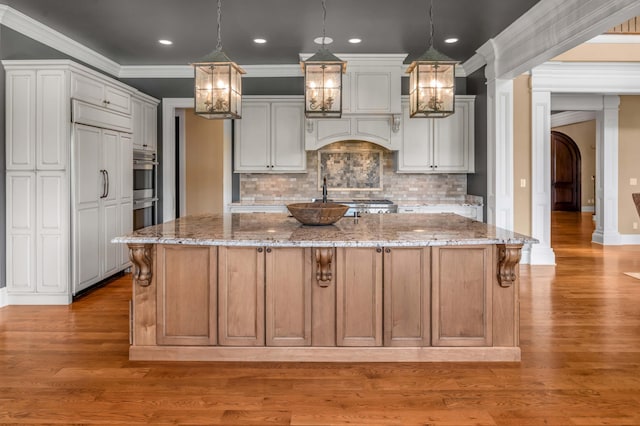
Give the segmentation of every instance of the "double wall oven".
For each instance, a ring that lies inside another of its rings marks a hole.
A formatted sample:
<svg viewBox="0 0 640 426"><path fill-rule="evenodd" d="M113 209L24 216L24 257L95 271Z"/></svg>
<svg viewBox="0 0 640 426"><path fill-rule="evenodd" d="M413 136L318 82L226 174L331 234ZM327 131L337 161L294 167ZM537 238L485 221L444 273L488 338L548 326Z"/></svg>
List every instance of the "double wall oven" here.
<svg viewBox="0 0 640 426"><path fill-rule="evenodd" d="M155 153L138 150L134 150L133 155L133 228L134 230L153 225L157 223L157 202L158 200L156 191L157 175L157 162Z"/></svg>

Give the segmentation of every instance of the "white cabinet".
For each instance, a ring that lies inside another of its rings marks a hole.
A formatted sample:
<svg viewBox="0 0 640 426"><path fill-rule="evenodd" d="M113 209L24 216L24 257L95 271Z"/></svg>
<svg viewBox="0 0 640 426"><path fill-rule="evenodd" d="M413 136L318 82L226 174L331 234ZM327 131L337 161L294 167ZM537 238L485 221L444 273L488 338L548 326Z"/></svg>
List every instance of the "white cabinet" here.
<svg viewBox="0 0 640 426"><path fill-rule="evenodd" d="M6 72L5 88L6 158L6 214L7 290L9 304L69 304L75 292L129 266L128 256L123 246L109 243L110 238L132 231L132 151L130 99L134 95L155 107L158 101L92 70L67 60L7 61L2 62ZM78 135L73 126L81 129L82 144L78 144Z"/></svg>
<svg viewBox="0 0 640 426"><path fill-rule="evenodd" d="M306 124L305 145L305 150L316 150L331 143L348 140L360 140L377 144L391 150L397 150L400 145L402 135L399 126L399 115L395 117L390 115L379 116L375 115L358 115L354 116L346 116L339 119L308 119Z"/></svg>
<svg viewBox="0 0 640 426"><path fill-rule="evenodd" d="M304 115L304 105L302 99L297 97L295 99L265 98L256 97L243 99L243 111L241 120L235 120L234 161L234 171L251 173L292 172L306 172L306 153L304 149L303 131Z"/></svg>
<svg viewBox="0 0 640 426"><path fill-rule="evenodd" d="M422 118L409 118L409 107L407 103L403 103L402 127L402 139L401 146L397 154L397 172L420 173L474 173L474 96L456 96L455 107L455 113L449 117L432 119Z"/></svg>
<svg viewBox="0 0 640 426"><path fill-rule="evenodd" d="M123 258L123 249L120 245L111 243L113 238L131 231L132 204L130 186L123 181L132 176L128 173L124 173L123 167L130 169L130 165L124 163L123 158L130 158L129 153L132 149L131 135L111 130L76 124L73 131L74 145L74 164L76 164L74 178L76 182L73 221L78 224L73 249L77 251L73 264L74 272L74 294L122 269L126 262Z"/></svg>
<svg viewBox="0 0 640 426"><path fill-rule="evenodd" d="M131 102L132 106L133 130L133 149L155 152L157 145L157 101L139 97L133 97Z"/></svg>
<svg viewBox="0 0 640 426"><path fill-rule="evenodd" d="M69 113L67 89L68 72L60 70L21 70L7 74L6 113L6 162L7 170L62 170L66 169L68 139Z"/></svg>
<svg viewBox="0 0 640 426"><path fill-rule="evenodd" d="M71 98L80 100L115 111L127 114L131 114L131 94L124 90L112 84L107 83L103 80L97 79L81 73L74 73L71 77Z"/></svg>
<svg viewBox="0 0 640 426"><path fill-rule="evenodd" d="M400 102L402 67L402 61L396 65L381 65L377 66L365 65L359 65L349 62L347 66L347 72L343 77L343 113L350 114L389 114L400 113L401 109Z"/></svg>

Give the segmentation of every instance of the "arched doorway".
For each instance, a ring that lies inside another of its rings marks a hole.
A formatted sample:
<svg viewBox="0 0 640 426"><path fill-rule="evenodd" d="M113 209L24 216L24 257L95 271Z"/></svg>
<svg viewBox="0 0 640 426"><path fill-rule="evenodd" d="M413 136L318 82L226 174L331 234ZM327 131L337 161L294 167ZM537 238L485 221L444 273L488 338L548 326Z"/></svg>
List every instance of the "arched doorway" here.
<svg viewBox="0 0 640 426"><path fill-rule="evenodd" d="M553 211L581 211L581 155L578 147L574 140L565 134L555 131L551 131L551 182L552 186L551 197L551 205Z"/></svg>

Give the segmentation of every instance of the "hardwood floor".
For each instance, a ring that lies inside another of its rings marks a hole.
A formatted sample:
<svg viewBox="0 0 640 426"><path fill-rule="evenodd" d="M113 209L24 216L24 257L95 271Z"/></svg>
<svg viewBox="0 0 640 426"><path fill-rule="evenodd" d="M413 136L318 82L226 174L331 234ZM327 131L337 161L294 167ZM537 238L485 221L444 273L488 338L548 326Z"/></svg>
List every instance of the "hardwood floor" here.
<svg viewBox="0 0 640 426"><path fill-rule="evenodd" d="M593 225L590 214L554 213L552 231L557 267L521 267L521 329L522 363L364 363L360 364L274 363L187 363L129 362L127 358L128 340L128 304L131 282L128 275L66 307L34 307L12 306L0 309L0 424L134 424L365 425L640 425L640 281L622 274L640 270L640 246L604 247L589 243Z"/></svg>

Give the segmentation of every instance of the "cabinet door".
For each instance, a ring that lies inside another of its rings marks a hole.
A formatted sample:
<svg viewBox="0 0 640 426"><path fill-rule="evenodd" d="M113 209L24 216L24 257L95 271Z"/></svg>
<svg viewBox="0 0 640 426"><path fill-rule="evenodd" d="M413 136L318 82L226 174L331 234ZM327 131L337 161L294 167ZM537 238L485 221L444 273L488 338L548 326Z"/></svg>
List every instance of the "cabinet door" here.
<svg viewBox="0 0 640 426"><path fill-rule="evenodd" d="M382 249L366 248L336 248L336 273L336 346L382 346L382 334Z"/></svg>
<svg viewBox="0 0 640 426"><path fill-rule="evenodd" d="M217 247L202 246L158 245L155 283L157 283L157 343L161 345L215 345L217 334L216 320L217 308L216 280L217 276L216 255Z"/></svg>
<svg viewBox="0 0 640 426"><path fill-rule="evenodd" d="M81 74L73 73L71 75L71 98L77 99L95 105L103 107L105 106L104 87L104 83L96 79Z"/></svg>
<svg viewBox="0 0 640 426"><path fill-rule="evenodd" d="M130 200L129 202L124 202L120 204L120 230L119 235L125 235L131 233L133 230L133 204ZM117 244L120 248L120 260L122 268L128 268L131 264L128 253L128 246L125 244Z"/></svg>
<svg viewBox="0 0 640 426"><path fill-rule="evenodd" d="M36 132L36 71L7 71L6 84L6 163L7 170L35 170Z"/></svg>
<svg viewBox="0 0 640 426"><path fill-rule="evenodd" d="M123 90L119 88L106 84L104 91L105 104L106 108L111 110L120 112L126 114L131 114L131 98L130 94Z"/></svg>
<svg viewBox="0 0 640 426"><path fill-rule="evenodd" d="M272 104L271 115L271 170L276 171L302 171L306 172L306 152L304 148L303 130L304 114L304 104L299 102L276 102Z"/></svg>
<svg viewBox="0 0 640 426"><path fill-rule="evenodd" d="M417 247L413 248L385 248L384 255L384 346L430 346L430 283L431 279L430 260L430 249L426 247Z"/></svg>
<svg viewBox="0 0 640 426"><path fill-rule="evenodd" d="M113 202L118 200L120 188L118 187L119 181L120 163L119 159L120 153L120 136L117 132L109 130L102 130L101 149L102 170L105 170L105 184L106 188L105 193L106 196L102 199L105 202Z"/></svg>
<svg viewBox="0 0 640 426"><path fill-rule="evenodd" d="M143 144L146 144L145 139L144 110L143 103L140 99L132 98L131 102L132 116L132 126L133 144L133 148L140 150L144 149Z"/></svg>
<svg viewBox="0 0 640 426"><path fill-rule="evenodd" d="M245 102L243 106L242 116L242 120L234 120L235 130L235 171L258 172L266 172L271 170L270 155L270 103L266 102L259 102L251 103Z"/></svg>
<svg viewBox="0 0 640 426"><path fill-rule="evenodd" d="M310 346L311 339L311 248L266 248L266 284L266 345L271 346Z"/></svg>
<svg viewBox="0 0 640 426"><path fill-rule="evenodd" d="M494 272L492 246L484 245L475 246L445 246L432 248L432 346L492 346L492 287Z"/></svg>
<svg viewBox="0 0 640 426"><path fill-rule="evenodd" d="M220 345L235 346L261 346L265 345L264 310L265 303L264 290L265 278L264 274L265 268L264 248L248 247L219 247L218 266L218 299L219 303L218 322L218 341Z"/></svg>
<svg viewBox="0 0 640 426"><path fill-rule="evenodd" d="M36 280L38 293L68 293L69 237L68 225L69 221L68 204L64 201L69 199L68 192L68 181L64 171L38 171L37 176L37 208L36 220L37 226L37 262Z"/></svg>
<svg viewBox="0 0 640 426"><path fill-rule="evenodd" d="M36 181L35 172L8 172L6 184L7 194L7 246L6 261L7 287L10 292L33 292L36 288L35 265L36 257L35 253L36 223L36 206L35 193Z"/></svg>
<svg viewBox="0 0 640 426"><path fill-rule="evenodd" d="M67 147L69 143L69 135L68 131L70 123L69 113L70 109L67 91L67 72L59 70L39 70L37 74L37 102L36 115L37 119L36 136L36 162L38 170L65 170L67 161Z"/></svg>
<svg viewBox="0 0 640 426"><path fill-rule="evenodd" d="M402 118L403 136L400 149L397 154L397 162L396 166L398 172L430 172L434 170L434 162L432 144L433 120L421 118L411 119L409 116L409 104L403 104L403 114Z"/></svg>
<svg viewBox="0 0 640 426"><path fill-rule="evenodd" d="M395 78L400 78L399 71L392 72L379 69L363 70L351 71L351 83L352 97L351 112L356 113L392 113L391 99L400 92L392 92L392 80Z"/></svg>
<svg viewBox="0 0 640 426"><path fill-rule="evenodd" d="M104 193L106 186L100 160L101 131L93 127L75 124L73 137L74 155L75 204L74 213L74 248L73 253L74 264L73 294L100 280L100 273L102 250L100 246L100 196Z"/></svg>
<svg viewBox="0 0 640 426"><path fill-rule="evenodd" d="M149 103L144 103L143 107L144 111L144 136L143 149L154 152L156 151L157 143L157 105Z"/></svg>
<svg viewBox="0 0 640 426"><path fill-rule="evenodd" d="M435 120L433 144L434 162L438 172L463 173L469 172L470 162L475 159L469 157L469 143L470 139L469 118L469 108L468 103L456 102L455 106L456 110L454 114L445 118Z"/></svg>
<svg viewBox="0 0 640 426"><path fill-rule="evenodd" d="M116 202L104 203L100 211L101 234L100 237L101 251L102 255L101 259L103 263L100 275L101 279L118 272L122 263L121 244L111 243L112 239L120 235L120 216L121 218L120 204Z"/></svg>

